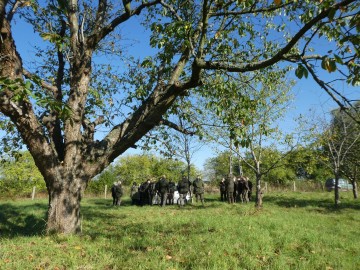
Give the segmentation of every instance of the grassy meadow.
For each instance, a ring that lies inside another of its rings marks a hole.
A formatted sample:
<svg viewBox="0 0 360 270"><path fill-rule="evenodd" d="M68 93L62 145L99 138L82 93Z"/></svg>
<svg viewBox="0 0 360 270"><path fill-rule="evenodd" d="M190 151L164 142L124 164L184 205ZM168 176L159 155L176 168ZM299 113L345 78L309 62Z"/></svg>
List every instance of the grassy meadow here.
<svg viewBox="0 0 360 270"><path fill-rule="evenodd" d="M256 210L253 203L231 205L219 201L218 196L212 195L206 196L206 207L195 203L180 209L176 206L168 206L164 208L157 206L131 206L129 198L125 198L123 206L112 208L110 199L94 198L87 198L82 201L82 234L77 236L45 235L44 231L47 199L0 200L0 269L175 269L321 269L325 270L338 269L360 269L360 202L353 200L351 192L341 192L342 202L338 208L333 207L333 193L321 192L280 192L266 194L264 198L264 208Z"/></svg>

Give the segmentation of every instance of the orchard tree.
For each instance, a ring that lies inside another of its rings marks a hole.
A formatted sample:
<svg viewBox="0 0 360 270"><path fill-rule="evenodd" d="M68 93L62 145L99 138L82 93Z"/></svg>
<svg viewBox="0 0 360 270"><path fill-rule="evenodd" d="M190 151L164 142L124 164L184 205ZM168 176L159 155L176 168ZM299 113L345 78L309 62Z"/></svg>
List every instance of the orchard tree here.
<svg viewBox="0 0 360 270"><path fill-rule="evenodd" d="M213 92L208 89L208 101L207 105L209 109L208 116L212 119L217 119L229 128L213 125L207 134L210 139L219 143L224 147L237 156L240 162L239 166L243 163L250 168L256 180L256 198L255 202L257 207L262 207L262 198L261 183L264 175L269 175L271 171L283 166L283 160L293 147L291 134L283 134L278 125L289 105L291 99L290 90L293 82L286 80L286 75L287 69L277 69L273 68L264 70L252 78L250 86L248 77L241 76L235 77L219 84L217 89L215 83ZM278 147L283 147L283 152L276 151ZM229 161L231 167L233 162ZM267 162L263 162L266 158Z"/></svg>
<svg viewBox="0 0 360 270"><path fill-rule="evenodd" d="M351 118L347 115L342 114L337 111L337 115L341 116L342 120L334 122L334 124L341 125L342 122L346 122L346 125L348 125L348 133L349 135L347 139L347 145L352 144L351 149L345 157L343 165L341 169L342 174L347 177L350 181L352 185L353 189L353 193L354 199L358 199L358 184L360 173L359 169L360 165L360 139L356 137L360 134L360 125L354 124ZM350 115L354 115L356 120L360 121L360 114L355 112ZM355 109L360 107L360 100L354 104Z"/></svg>
<svg viewBox="0 0 360 270"><path fill-rule="evenodd" d="M324 153L329 161L328 165L332 169L335 179L336 184L335 187L335 202L336 206L340 202L339 197L338 180L341 174L349 178L353 187L353 193L355 200L357 197L357 185L356 180L357 180L359 152L360 136L360 127L351 118L340 109L332 111L332 119L330 125L326 128L322 142L324 146Z"/></svg>
<svg viewBox="0 0 360 270"><path fill-rule="evenodd" d="M47 230L65 234L80 232L80 203L82 195L90 180L102 171L117 157L132 147L136 147L141 139L157 126L170 124L167 119L180 96L193 94L192 89L202 91L199 86L208 84L210 78L219 72L223 74L227 72L249 73L267 68L283 61L296 65L296 75L305 77L310 73L318 79L314 70L321 68L345 77L350 84L356 84L359 80L358 36L359 0L335 1L331 0L317 1L304 0L290 1L221 1L213 0L193 1L179 0L121 1L101 0L97 1L55 0L44 1L0 0L0 109L3 121L1 125L9 135L18 136L12 143L5 138L7 148L25 144L44 178L49 195L49 205L47 219ZM27 33L31 37L41 37L43 41L33 45L31 59L25 58L15 39L14 22L32 25L34 33ZM312 47L313 42L320 38L329 40L332 51ZM141 45L149 45L149 51L143 47L131 52L131 45L125 41L141 39ZM113 59L117 59L117 66L106 65ZM327 87L327 91L336 93L336 89ZM126 31L125 36L119 30ZM139 56L148 53L147 57Z"/></svg>
<svg viewBox="0 0 360 270"><path fill-rule="evenodd" d="M186 166L186 169L183 174L190 180L191 171L193 170L194 155L201 150L205 142L200 139L198 135L202 134L201 127L195 123L197 123L196 111L193 111L190 103L183 100L179 103L179 107L177 109L177 116L174 120L173 123L180 128L183 132L178 132L176 129L169 133L165 131L163 138L164 141L163 146L161 153L172 158L178 159L185 162Z"/></svg>
<svg viewBox="0 0 360 270"><path fill-rule="evenodd" d="M338 186L340 177L345 176L351 176L350 166L354 157L358 157L358 143L360 139L360 135L358 126L356 122L349 118L349 115L340 109L332 110L330 120L325 117L322 119L319 118L308 121L308 135L304 137L309 146L313 147L319 161L330 170L335 181L334 198L334 202L336 206L339 205L340 201L339 186ZM352 186L356 188L356 184Z"/></svg>

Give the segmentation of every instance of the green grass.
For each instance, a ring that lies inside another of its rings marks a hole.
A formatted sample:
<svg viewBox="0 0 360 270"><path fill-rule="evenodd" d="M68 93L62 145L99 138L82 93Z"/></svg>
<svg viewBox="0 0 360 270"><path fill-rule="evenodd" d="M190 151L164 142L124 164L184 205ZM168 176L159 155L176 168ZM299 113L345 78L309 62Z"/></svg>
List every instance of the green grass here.
<svg viewBox="0 0 360 270"><path fill-rule="evenodd" d="M352 199L350 191L341 193L342 203L337 209L333 205L333 193L290 193L273 193L265 195L263 209L256 210L253 203L229 205L218 201L217 196L207 196L205 208L197 204L189 205L182 209L172 206L163 208L156 206L132 207L127 199L122 207L116 208L110 206L110 200L85 198L82 203L82 213L83 231L80 236L45 236L44 231L47 200L34 200L0 201L0 269L180 269L324 269L360 269L360 214L360 202Z"/></svg>

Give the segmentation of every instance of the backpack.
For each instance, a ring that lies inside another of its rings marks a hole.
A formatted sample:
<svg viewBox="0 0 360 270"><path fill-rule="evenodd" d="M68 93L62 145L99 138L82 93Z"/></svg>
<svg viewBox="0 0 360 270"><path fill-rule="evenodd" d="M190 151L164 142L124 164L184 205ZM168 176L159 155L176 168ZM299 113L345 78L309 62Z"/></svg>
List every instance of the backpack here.
<svg viewBox="0 0 360 270"><path fill-rule="evenodd" d="M187 180L181 180L178 184L178 190L180 194L186 194L189 190L189 185Z"/></svg>
<svg viewBox="0 0 360 270"><path fill-rule="evenodd" d="M158 180L158 186L157 190L161 192L166 192L168 187L168 183L166 179L162 178L162 180L161 178L159 182Z"/></svg>
<svg viewBox="0 0 360 270"><path fill-rule="evenodd" d="M201 188L203 187L203 183L201 179L196 179L193 184L194 184L195 187L200 189Z"/></svg>
<svg viewBox="0 0 360 270"><path fill-rule="evenodd" d="M176 192L175 191L175 183L171 182L169 184L169 188L168 188L170 193Z"/></svg>

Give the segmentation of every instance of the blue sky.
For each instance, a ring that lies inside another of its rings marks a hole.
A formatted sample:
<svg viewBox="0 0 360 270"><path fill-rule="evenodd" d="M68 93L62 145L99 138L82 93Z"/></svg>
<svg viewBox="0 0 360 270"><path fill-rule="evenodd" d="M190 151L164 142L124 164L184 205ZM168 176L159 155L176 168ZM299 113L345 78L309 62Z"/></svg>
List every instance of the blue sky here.
<svg viewBox="0 0 360 270"><path fill-rule="evenodd" d="M308 116L310 111L314 112L318 115L323 115L336 107L335 103L310 77L307 79L303 78L293 87L292 92L294 96L294 100L289 109L284 119L281 121L280 126L285 130L291 131L297 126L296 122L293 120L301 114L304 116ZM17 43L17 48L21 55L24 62L27 63L33 58L32 56L34 52L33 46L38 44L41 38L35 35L31 27L24 24L18 21L14 28L14 36ZM149 48L143 44L140 37L148 35L142 29L132 28L128 30L123 27L122 32L125 35L137 33L138 40L134 39L133 44L133 50L137 50L139 57L147 56L149 51L143 48ZM200 169L202 169L204 163L208 158L216 156L216 151L215 153L211 147L204 147L203 150L195 154L194 163ZM355 88L348 87L346 84L338 85L338 89L354 99L360 99L359 87ZM316 46L326 48L327 45L324 41ZM289 78L295 78L294 72L289 74ZM331 78L331 74L323 74L329 79ZM137 153L130 149L129 153ZM31 67L26 64L25 67L31 69Z"/></svg>

